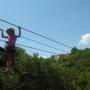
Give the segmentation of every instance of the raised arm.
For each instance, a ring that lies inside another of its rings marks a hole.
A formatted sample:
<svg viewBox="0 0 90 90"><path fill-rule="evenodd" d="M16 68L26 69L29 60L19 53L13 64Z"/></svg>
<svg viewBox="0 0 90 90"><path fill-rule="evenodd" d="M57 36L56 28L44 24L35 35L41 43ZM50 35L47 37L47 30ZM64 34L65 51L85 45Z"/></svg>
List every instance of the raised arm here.
<svg viewBox="0 0 90 90"><path fill-rule="evenodd" d="M15 37L19 38L17 37L21 37L21 28L22 27L18 26L19 34Z"/></svg>
<svg viewBox="0 0 90 90"><path fill-rule="evenodd" d="M1 36L3 37L1 38L8 38L6 35L5 37L2 29L0 29L1 33L2 32Z"/></svg>

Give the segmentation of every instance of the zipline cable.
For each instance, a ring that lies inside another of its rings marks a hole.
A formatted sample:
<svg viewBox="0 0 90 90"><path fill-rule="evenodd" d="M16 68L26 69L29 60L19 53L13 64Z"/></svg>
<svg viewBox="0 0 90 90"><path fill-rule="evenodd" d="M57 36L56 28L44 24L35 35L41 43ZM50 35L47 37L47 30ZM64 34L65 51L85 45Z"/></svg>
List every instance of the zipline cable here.
<svg viewBox="0 0 90 90"><path fill-rule="evenodd" d="M21 36L23 39L29 40L42 45L52 48L59 51L66 52L67 54L67 52L58 48L45 44L35 40L25 37Z"/></svg>
<svg viewBox="0 0 90 90"><path fill-rule="evenodd" d="M17 45L29 48L34 49L36 50L45 52L55 54L59 55L59 53L57 53L49 51L36 48L24 45L20 44L15 44Z"/></svg>
<svg viewBox="0 0 90 90"><path fill-rule="evenodd" d="M32 31L24 28L22 26L21 28L26 31L36 35L44 38L54 42L56 43L64 46L72 49L72 47L68 45L62 43L50 38L45 36ZM17 25L12 23L2 19L0 19L0 21L2 21L9 24L14 26L17 27L19 26Z"/></svg>
<svg viewBox="0 0 90 90"><path fill-rule="evenodd" d="M36 48L25 45L19 44L15 44L21 46L28 48L30 48L36 50L45 52L55 54L56 55L57 54L58 55L60 53L57 53L49 51ZM5 40L1 40L0 38L0 41L5 42Z"/></svg>

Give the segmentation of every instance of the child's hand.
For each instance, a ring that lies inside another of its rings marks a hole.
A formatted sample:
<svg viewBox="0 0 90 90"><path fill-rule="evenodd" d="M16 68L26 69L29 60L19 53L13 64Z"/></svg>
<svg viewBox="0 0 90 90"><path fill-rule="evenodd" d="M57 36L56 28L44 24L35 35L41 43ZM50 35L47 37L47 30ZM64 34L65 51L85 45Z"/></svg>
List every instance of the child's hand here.
<svg viewBox="0 0 90 90"><path fill-rule="evenodd" d="M21 30L21 28L22 27L18 26L18 29Z"/></svg>

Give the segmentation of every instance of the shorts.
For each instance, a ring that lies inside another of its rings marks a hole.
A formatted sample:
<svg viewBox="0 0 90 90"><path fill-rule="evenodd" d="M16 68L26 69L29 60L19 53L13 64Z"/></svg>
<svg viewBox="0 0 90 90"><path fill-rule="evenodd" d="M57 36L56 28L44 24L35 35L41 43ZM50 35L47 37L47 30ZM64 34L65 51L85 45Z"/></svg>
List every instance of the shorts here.
<svg viewBox="0 0 90 90"><path fill-rule="evenodd" d="M7 47L6 48L6 52L11 55L15 55L16 51L15 46L9 46Z"/></svg>
<svg viewBox="0 0 90 90"><path fill-rule="evenodd" d="M6 50L4 48L0 47L0 52L4 52Z"/></svg>

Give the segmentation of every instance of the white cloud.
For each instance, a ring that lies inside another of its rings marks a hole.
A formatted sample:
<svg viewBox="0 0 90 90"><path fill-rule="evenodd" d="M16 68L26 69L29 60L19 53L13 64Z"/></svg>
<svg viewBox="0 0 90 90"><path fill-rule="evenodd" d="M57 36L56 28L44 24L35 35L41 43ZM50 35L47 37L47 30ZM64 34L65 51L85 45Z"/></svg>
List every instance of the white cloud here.
<svg viewBox="0 0 90 90"><path fill-rule="evenodd" d="M85 44L88 45L90 41L90 33L88 33L83 35L82 34L80 42L81 44Z"/></svg>

